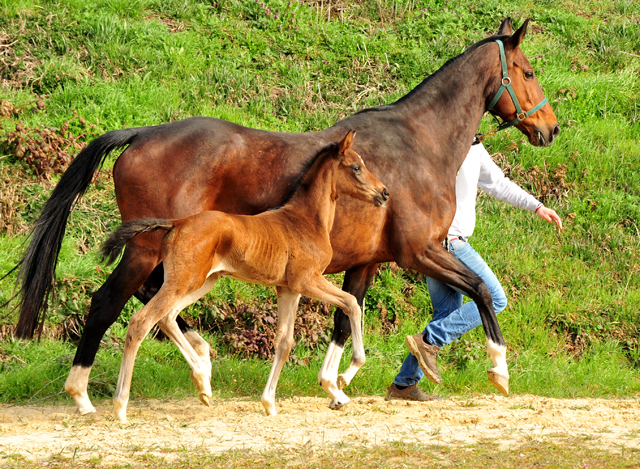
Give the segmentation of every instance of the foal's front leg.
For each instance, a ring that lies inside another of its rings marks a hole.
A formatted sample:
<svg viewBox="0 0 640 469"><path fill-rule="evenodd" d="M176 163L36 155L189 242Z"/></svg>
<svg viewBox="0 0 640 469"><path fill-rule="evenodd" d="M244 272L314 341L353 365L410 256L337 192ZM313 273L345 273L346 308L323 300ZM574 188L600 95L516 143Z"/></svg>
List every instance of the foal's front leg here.
<svg viewBox="0 0 640 469"><path fill-rule="evenodd" d="M353 347L353 351L351 363L348 369L342 376L350 382L356 372L365 362L365 357L361 327L361 311L355 297L333 285L319 274L305 285L302 293L306 296L335 305L340 308L348 315L351 327ZM322 366L318 375L319 383L332 398L330 408L339 409L347 405L350 400L337 385L339 360L334 355L339 352L336 347L330 346Z"/></svg>
<svg viewBox="0 0 640 469"><path fill-rule="evenodd" d="M275 356L268 380L262 395L262 403L266 411L267 415L277 415L275 404L275 391L282 368L289 355L293 342L294 325L299 301L301 295L293 292L289 288L278 287L277 291L278 297L278 319L277 330L275 340Z"/></svg>

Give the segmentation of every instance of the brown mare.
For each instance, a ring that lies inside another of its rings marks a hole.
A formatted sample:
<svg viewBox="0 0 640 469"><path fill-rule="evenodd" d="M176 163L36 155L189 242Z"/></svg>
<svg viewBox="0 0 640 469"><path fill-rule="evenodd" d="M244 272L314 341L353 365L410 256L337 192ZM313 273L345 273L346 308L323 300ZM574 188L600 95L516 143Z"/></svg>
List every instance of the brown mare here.
<svg viewBox="0 0 640 469"><path fill-rule="evenodd" d="M43 315L42 310L53 284L55 266L67 220L75 199L85 191L97 169L110 150L129 145L117 160L113 173L117 201L124 221L147 217L175 219L210 210L252 215L280 205L303 168L321 148L339 139L351 128L359 133L354 149L365 158L370 170L381 178L393 196L385 211L346 196L338 201L331 237L333 257L325 273L346 271L343 289L356 297L360 306L379 263L390 261L440 280L465 292L477 303L494 368L508 382L505 344L492 305L491 296L483 281L440 246L455 213L455 180L482 117L504 80L497 38L504 43L505 67L515 95L524 110L533 110L544 96L529 62L519 46L525 36L528 20L514 33L508 19L502 23L497 34L472 45L395 103L361 111L320 132L294 134L260 131L212 118L192 118L164 125L114 131L97 138L77 156L59 182L39 218L20 270L22 309L16 333L20 337L32 337ZM93 295L91 307L65 389L74 399L81 414L95 411L87 394L88 377L102 337L132 295L147 303L160 288L163 278L162 267L158 265L162 234L155 232L138 235L128 243L123 258L102 287ZM515 125L536 146L550 145L560 129L549 103L538 110ZM338 309L335 314L335 327L327 358L336 369L351 328L347 317ZM504 119L513 120L518 113L510 94L503 92L491 112ZM178 322L187 340L203 358L210 347L178 317Z"/></svg>
<svg viewBox="0 0 640 469"><path fill-rule="evenodd" d="M347 314L353 334L353 361L348 374L352 377L365 360L360 323L361 310L355 297L337 288L322 276L332 257L330 238L338 198L346 195L379 207L384 205L390 196L386 187L367 170L361 157L351 149L354 133L350 131L339 144L334 144L319 153L302 179L290 201L280 208L252 216L227 214L217 211L208 211L178 220L141 219L125 223L104 243L102 250L104 256L114 261L130 239L141 233L157 230L168 230L162 242L160 259L164 268L164 283L158 292L143 309L132 316L127 332L123 359L114 399L115 414L119 421L126 422L126 411L135 356L142 340L157 322L182 352L190 366L192 380L199 392L200 400L208 406L211 401L211 364L203 362L184 336L176 322L179 312L209 292L218 278L225 277L276 287L278 296L278 323L275 344L275 359L261 400L268 415L276 415L275 392L280 372L293 344L293 332L298 302L302 295L335 305ZM319 375L319 382L332 398L330 408L342 408L350 400L337 386L338 370L322 366Z"/></svg>

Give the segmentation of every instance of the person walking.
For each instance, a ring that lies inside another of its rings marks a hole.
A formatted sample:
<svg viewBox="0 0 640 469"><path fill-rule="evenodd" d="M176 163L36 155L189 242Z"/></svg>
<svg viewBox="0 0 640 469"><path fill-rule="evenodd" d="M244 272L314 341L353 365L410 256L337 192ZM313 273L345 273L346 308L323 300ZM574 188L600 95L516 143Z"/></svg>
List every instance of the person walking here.
<svg viewBox="0 0 640 469"><path fill-rule="evenodd" d="M477 188L481 189L494 198L533 212L541 218L562 228L562 221L555 211L545 206L533 196L505 176L501 169L494 163L481 142L472 146L458 173L456 184L456 212L443 245L454 256L483 279L492 296L494 309L497 314L507 306L507 298L499 280L479 254L472 248L468 241L475 228ZM482 324L477 306L473 301L463 304L463 294L445 283L426 277L427 284L433 306L433 317L422 333L406 336L406 343L410 351L388 391L385 400L398 399L425 401L439 398L425 394L417 385L425 374L434 384L440 384L442 379L438 371L436 360L441 348Z"/></svg>

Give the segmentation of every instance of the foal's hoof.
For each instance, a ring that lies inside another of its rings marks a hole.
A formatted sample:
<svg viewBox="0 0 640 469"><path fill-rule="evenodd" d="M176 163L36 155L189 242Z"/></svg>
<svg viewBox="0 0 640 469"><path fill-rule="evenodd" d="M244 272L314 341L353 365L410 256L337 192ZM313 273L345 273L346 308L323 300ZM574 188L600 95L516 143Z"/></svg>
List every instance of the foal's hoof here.
<svg viewBox="0 0 640 469"><path fill-rule="evenodd" d="M89 405L89 406L82 407L78 406L77 409L77 413L80 415L86 415L91 414L96 412L96 410L94 406L90 404Z"/></svg>
<svg viewBox="0 0 640 469"><path fill-rule="evenodd" d="M200 401L206 406L209 407L213 404L213 400L211 395L208 395L204 393L200 393L199 396Z"/></svg>
<svg viewBox="0 0 640 469"><path fill-rule="evenodd" d="M344 401L346 402L332 401L328 407L332 410L341 410L345 408L349 405L350 401L351 400Z"/></svg>
<svg viewBox="0 0 640 469"><path fill-rule="evenodd" d="M491 369L487 371L489 381L505 396L509 394L509 377L504 375L499 374Z"/></svg>
<svg viewBox="0 0 640 469"><path fill-rule="evenodd" d="M346 380L343 375L339 375L336 383L338 389L341 390L346 387L349 383Z"/></svg>
<svg viewBox="0 0 640 469"><path fill-rule="evenodd" d="M267 402L263 401L262 403L265 410L266 415L268 416L272 416L277 415L277 412L275 404L271 402Z"/></svg>
<svg viewBox="0 0 640 469"><path fill-rule="evenodd" d="M117 421L123 424L127 422L126 413L126 402L124 403L114 400L114 415Z"/></svg>

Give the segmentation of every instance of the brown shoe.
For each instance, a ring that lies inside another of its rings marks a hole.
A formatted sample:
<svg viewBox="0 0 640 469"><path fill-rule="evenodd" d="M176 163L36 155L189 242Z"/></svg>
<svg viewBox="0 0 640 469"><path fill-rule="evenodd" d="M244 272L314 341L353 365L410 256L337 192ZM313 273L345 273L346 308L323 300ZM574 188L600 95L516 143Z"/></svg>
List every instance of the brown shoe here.
<svg viewBox="0 0 640 469"><path fill-rule="evenodd" d="M423 340L424 333L420 333L412 336L406 336L405 341L412 355L417 359L421 369L432 382L436 384L440 384L442 380L437 368L436 360L440 348L434 345L426 344Z"/></svg>
<svg viewBox="0 0 640 469"><path fill-rule="evenodd" d="M385 401L396 400L403 400L418 401L422 402L426 401L441 400L441 398L437 396L432 396L427 394L419 388L414 384L400 391L394 382L390 387L386 396L385 397Z"/></svg>

